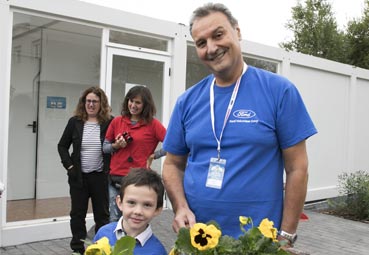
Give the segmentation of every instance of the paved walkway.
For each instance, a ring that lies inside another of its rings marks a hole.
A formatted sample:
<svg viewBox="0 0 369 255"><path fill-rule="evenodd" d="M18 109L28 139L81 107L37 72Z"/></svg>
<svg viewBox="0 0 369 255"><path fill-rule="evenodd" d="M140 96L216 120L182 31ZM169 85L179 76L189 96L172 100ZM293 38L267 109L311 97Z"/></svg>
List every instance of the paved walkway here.
<svg viewBox="0 0 369 255"><path fill-rule="evenodd" d="M346 255L350 254L361 255L365 255L369 254L369 224L348 220L333 216L315 212L310 210L304 210L310 220L300 222L298 232L299 236L295 248L311 255ZM70 255L69 243L70 238L51 240L0 248L0 255ZM152 226L154 232L168 250L171 248L176 238L176 236L171 228L171 223L173 216L172 210L164 210L161 216L154 219Z"/></svg>

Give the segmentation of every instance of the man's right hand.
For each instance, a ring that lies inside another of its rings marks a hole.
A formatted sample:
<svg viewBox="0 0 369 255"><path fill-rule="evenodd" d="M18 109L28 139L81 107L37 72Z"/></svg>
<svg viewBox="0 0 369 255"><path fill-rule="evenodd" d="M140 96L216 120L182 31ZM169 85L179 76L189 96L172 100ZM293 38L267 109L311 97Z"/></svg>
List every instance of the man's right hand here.
<svg viewBox="0 0 369 255"><path fill-rule="evenodd" d="M174 219L172 224L173 230L177 233L178 233L180 228L184 227L186 228L190 228L196 223L196 219L195 216L191 210L183 208L184 209L179 209L176 211Z"/></svg>

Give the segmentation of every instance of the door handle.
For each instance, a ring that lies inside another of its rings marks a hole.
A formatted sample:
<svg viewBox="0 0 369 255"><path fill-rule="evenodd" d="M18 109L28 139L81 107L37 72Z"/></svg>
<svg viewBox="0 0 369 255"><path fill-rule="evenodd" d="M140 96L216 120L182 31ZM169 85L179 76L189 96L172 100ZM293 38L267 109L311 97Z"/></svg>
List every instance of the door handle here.
<svg viewBox="0 0 369 255"><path fill-rule="evenodd" d="M37 122L35 121L33 121L32 124L28 124L27 127L32 127L32 132L35 133L36 133L37 129Z"/></svg>

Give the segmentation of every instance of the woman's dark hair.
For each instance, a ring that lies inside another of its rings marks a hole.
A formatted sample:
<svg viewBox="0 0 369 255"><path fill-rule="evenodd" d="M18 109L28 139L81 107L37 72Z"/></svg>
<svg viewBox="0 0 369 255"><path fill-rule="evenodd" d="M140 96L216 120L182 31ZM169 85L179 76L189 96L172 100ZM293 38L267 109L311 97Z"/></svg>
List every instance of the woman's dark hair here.
<svg viewBox="0 0 369 255"><path fill-rule="evenodd" d="M229 9L224 5L220 3L208 3L194 10L190 19L190 33L192 36L192 29L194 21L198 18L206 17L207 16L212 13L216 12L220 12L224 14L227 18L231 25L234 27L238 24L238 20L234 17Z"/></svg>
<svg viewBox="0 0 369 255"><path fill-rule="evenodd" d="M145 123L150 123L155 115L156 113L156 109L154 101L152 95L150 91L147 87L143 86L135 86L130 89L126 95L122 104L122 109L121 114L122 116L126 116L131 117L131 114L128 108L128 101L133 99L138 96L141 96L143 107L142 112L140 116L141 120Z"/></svg>
<svg viewBox="0 0 369 255"><path fill-rule="evenodd" d="M87 95L91 93L95 94L100 100L100 109L97 115L97 119L100 124L104 122L109 120L111 117L111 108L108 102L107 96L106 95L104 91L100 88L96 86L88 88L84 91L79 99L78 103L74 112L74 116L75 116L83 121L87 121L88 119L88 115L85 108L86 100Z"/></svg>
<svg viewBox="0 0 369 255"><path fill-rule="evenodd" d="M163 207L163 198L165 189L160 175L153 170L142 168L131 168L130 172L122 179L120 193L120 200L122 201L124 196L124 192L127 186L132 185L137 187L146 186L155 191L157 195L157 209Z"/></svg>

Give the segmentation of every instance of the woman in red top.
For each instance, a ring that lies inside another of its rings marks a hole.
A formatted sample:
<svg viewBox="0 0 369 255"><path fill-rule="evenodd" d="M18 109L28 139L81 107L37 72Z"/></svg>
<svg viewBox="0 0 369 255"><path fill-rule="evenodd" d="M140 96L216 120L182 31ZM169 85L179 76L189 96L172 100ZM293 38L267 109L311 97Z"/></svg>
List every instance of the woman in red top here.
<svg viewBox="0 0 369 255"><path fill-rule="evenodd" d="M109 194L110 204L110 221L117 221L122 214L116 204L115 199L119 192L120 185L122 178L128 174L131 168L149 168L148 162L152 156L159 142L164 140L166 129L154 116L156 113L156 108L150 90L144 86L135 86L130 89L123 100L121 115L114 118L108 128L105 139L103 149L105 153L111 153ZM155 158L165 155L165 151L155 152Z"/></svg>

